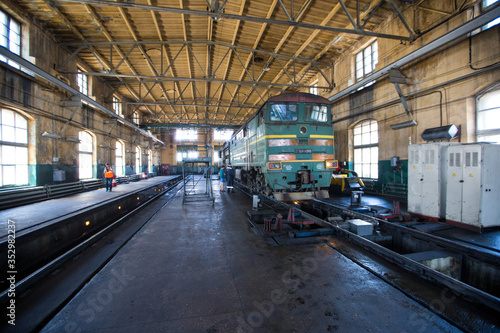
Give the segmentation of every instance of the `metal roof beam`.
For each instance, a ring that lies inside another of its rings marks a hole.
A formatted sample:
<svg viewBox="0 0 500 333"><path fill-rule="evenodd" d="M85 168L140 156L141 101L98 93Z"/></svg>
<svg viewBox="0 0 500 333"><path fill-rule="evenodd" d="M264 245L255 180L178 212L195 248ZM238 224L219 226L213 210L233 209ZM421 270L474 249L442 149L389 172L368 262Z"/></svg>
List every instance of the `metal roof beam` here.
<svg viewBox="0 0 500 333"><path fill-rule="evenodd" d="M48 73L25 59L11 52L4 47L0 47L0 55L1 55L17 63L21 66L50 82L67 91L70 93L79 97L93 107L116 119L124 124L146 136L151 138L159 143L164 144L162 141L139 128L122 117L113 112L79 91Z"/></svg>
<svg viewBox="0 0 500 333"><path fill-rule="evenodd" d="M466 35L476 29L480 28L500 16L500 5L465 23L461 26L441 36L407 55L402 57L391 64L377 71L327 99L333 102L351 93L356 91L361 87L368 83L378 79L386 75L394 68L400 68L407 65L412 62L421 58L445 45L449 44Z"/></svg>
<svg viewBox="0 0 500 333"><path fill-rule="evenodd" d="M303 85L294 83L290 84L282 83L251 80L247 81L225 80L214 78L186 78L176 77L154 76L145 75L127 74L111 73L89 72L64 72L64 74L81 74L91 76L126 78L142 79L136 83L144 84L150 82L164 82L168 81L191 82L219 82L240 85L246 86L263 85L300 88L308 88L315 87L312 85ZM332 89L328 86L318 86L319 89ZM125 84L130 84L135 82L126 81Z"/></svg>
<svg viewBox="0 0 500 333"><path fill-rule="evenodd" d="M208 107L212 107L217 108L215 107L224 108L242 108L257 109L261 106L237 104L231 105L221 105L213 103L195 104L188 104L189 100L185 100L179 103L177 102L121 102L121 104L140 105L150 105L173 106L187 106Z"/></svg>
<svg viewBox="0 0 500 333"><path fill-rule="evenodd" d="M281 54L264 50L256 49L224 43L209 41L121 41L119 42L73 42L61 43L62 46L75 46L79 48L74 51L78 53L82 51L82 48L89 48L93 46L118 46L131 45L132 48L147 45L181 45L189 47L193 45L198 45L219 46L234 50L241 50L275 57L284 58L290 60L294 60L298 62L308 63L318 66L332 67L332 64L323 62L315 61L307 58L303 58ZM74 53L70 56L74 57ZM118 66L115 67L115 71L116 69Z"/></svg>
<svg viewBox="0 0 500 333"><path fill-rule="evenodd" d="M321 30L338 33L346 33L350 34L400 40L410 40L410 36L405 36L386 34L359 29L348 29L326 26L291 21L287 21L248 16L223 13L215 13L208 11L190 10L190 9L148 5L131 3L129 2L119 2L100 0L52 0L55 2L63 2L78 3L99 6L107 6L134 9L153 11L175 13L183 15L192 15L210 17L220 20L221 19L229 19L279 25L316 30Z"/></svg>

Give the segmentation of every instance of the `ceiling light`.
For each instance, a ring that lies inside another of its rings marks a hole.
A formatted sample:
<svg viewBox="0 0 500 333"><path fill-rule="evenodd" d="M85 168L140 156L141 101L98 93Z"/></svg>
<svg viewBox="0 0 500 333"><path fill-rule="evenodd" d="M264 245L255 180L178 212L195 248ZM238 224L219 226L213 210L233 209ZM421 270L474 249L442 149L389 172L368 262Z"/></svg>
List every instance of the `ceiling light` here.
<svg viewBox="0 0 500 333"><path fill-rule="evenodd" d="M46 131L45 130L42 134L43 137L46 137L56 139L61 139L61 136L56 134L50 133Z"/></svg>
<svg viewBox="0 0 500 333"><path fill-rule="evenodd" d="M266 65L263 69L263 71L267 72L268 71L271 69L267 66Z"/></svg>
<svg viewBox="0 0 500 333"><path fill-rule="evenodd" d="M418 125L416 124L418 123L414 120L410 120L408 121L396 124L390 125L391 129L395 130L410 127Z"/></svg>

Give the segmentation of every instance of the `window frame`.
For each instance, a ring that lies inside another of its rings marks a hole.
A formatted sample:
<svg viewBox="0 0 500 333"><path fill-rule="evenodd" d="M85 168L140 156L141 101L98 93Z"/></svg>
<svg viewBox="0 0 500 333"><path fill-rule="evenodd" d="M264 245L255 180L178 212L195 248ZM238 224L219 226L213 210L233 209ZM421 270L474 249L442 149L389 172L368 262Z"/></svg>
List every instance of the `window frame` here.
<svg viewBox="0 0 500 333"><path fill-rule="evenodd" d="M132 115L132 121L135 125L139 125L140 123L140 113L139 111L135 111Z"/></svg>
<svg viewBox="0 0 500 333"><path fill-rule="evenodd" d="M112 103L113 109L117 115L123 117L123 113L121 101L118 97L114 96L112 96Z"/></svg>
<svg viewBox="0 0 500 333"><path fill-rule="evenodd" d="M78 137L80 142L78 146L79 172L79 179L92 179L94 176L93 167L94 147L95 139L94 141L94 136L90 133L86 131L79 131ZM90 137L91 141L90 142L91 147L90 150L82 150L82 145L86 143L83 137L83 135ZM85 168L82 162L82 158L86 158L90 157L90 167ZM86 176L90 173L90 177ZM87 171L82 173L82 170Z"/></svg>
<svg viewBox="0 0 500 333"><path fill-rule="evenodd" d="M378 179L379 177L378 163L379 149L378 122L373 119L367 119L357 123L352 129L353 139L353 168L355 172L357 172L360 177L367 178ZM370 156L367 163L362 158L362 162L357 162L358 157L357 156L359 151L361 159L366 153L368 150ZM367 122L371 129L367 132L363 132L363 127L365 127ZM363 135L367 135L369 138L368 142L363 140ZM365 166L369 165L369 170L368 175L365 171ZM361 143L356 143L356 136L359 136ZM372 140L375 133L376 135L376 141ZM375 124L376 128L376 131L372 129ZM359 127L360 133L356 133ZM376 152L376 158L372 155Z"/></svg>
<svg viewBox="0 0 500 333"><path fill-rule="evenodd" d="M229 129L214 129L213 132L213 141L216 142L225 142L229 141L234 133L234 131Z"/></svg>
<svg viewBox="0 0 500 333"><path fill-rule="evenodd" d="M300 112L299 110L300 106L298 102L276 102L274 103L270 103L269 108L269 122L276 123L283 123L298 122L299 118L299 114ZM285 114L289 114L289 108L292 104L296 106L296 118L291 120L287 120L283 119L273 120L273 112L277 112L273 110L275 105L286 105L286 109L287 113Z"/></svg>
<svg viewBox="0 0 500 333"><path fill-rule="evenodd" d="M0 24L1 25L5 26L6 32L6 36L0 35L0 47L4 47L16 55L21 56L22 46L22 26L20 22L16 19L6 12L0 9L0 13L5 16L6 20L5 25L1 21ZM16 69L21 70L21 66L17 63L5 57L0 55L0 61L1 61ZM11 25L14 25L18 27L19 31L14 35L18 37L17 43L12 40L11 32L13 31ZM5 45L2 44L2 41L5 41ZM15 48L12 46L14 45L18 46Z"/></svg>
<svg viewBox="0 0 500 333"><path fill-rule="evenodd" d="M354 59L354 73L356 81L357 82L363 79L370 74L374 72L378 63L378 42L379 41L375 40L355 54ZM364 52L370 48L370 70L366 72L367 66L366 62L367 57ZM362 75L358 77L358 73L361 69ZM361 55L361 61L357 60L359 55ZM360 69L358 65L361 63L362 64ZM374 45L376 49L374 52ZM376 57L373 56L376 54ZM368 83L371 84L373 83Z"/></svg>
<svg viewBox="0 0 500 333"><path fill-rule="evenodd" d="M310 94L319 95L318 81L315 81L312 85L312 87L309 87L309 92Z"/></svg>
<svg viewBox="0 0 500 333"><path fill-rule="evenodd" d="M78 90L83 94L86 96L89 96L89 87L88 76L82 73L86 73L83 70L79 69L77 71L77 85L79 89Z"/></svg>
<svg viewBox="0 0 500 333"><path fill-rule="evenodd" d="M304 120L305 122L318 123L325 124L329 122L329 113L328 106L327 104L313 103L306 103L308 104L304 104ZM324 115L325 120L321 120L313 119L311 116L316 112L319 116ZM319 110L315 111L314 112L314 107L319 107ZM325 112L323 114L322 111L323 107ZM310 113L309 118L308 117L308 113Z"/></svg>
<svg viewBox="0 0 500 333"><path fill-rule="evenodd" d="M175 140L178 142L190 141L191 142L197 141L198 133L196 129L189 129L177 128L175 134Z"/></svg>
<svg viewBox="0 0 500 333"><path fill-rule="evenodd" d="M492 119L479 119L487 113L492 111L496 113L494 116L500 118L500 103L499 103L491 108L480 109L480 99L485 98L490 94L498 94L500 98L500 85L496 85L489 88L480 93L476 98L476 142L494 142L487 139L489 137L500 137L500 125L495 128L490 128L482 129L481 123L495 124L499 123ZM498 101L498 97L492 96L491 98L494 102ZM500 143L500 140L495 142Z"/></svg>
<svg viewBox="0 0 500 333"><path fill-rule="evenodd" d="M29 185L29 120L23 115L16 111L4 108L0 108L0 187L23 186ZM5 124L3 120L4 116L4 112L13 113L13 126L9 124ZM14 154L14 163L4 163L4 149L13 150L13 153L5 153L10 159ZM8 135L14 137L14 141L4 139L3 136L5 133L7 128L12 128ZM9 174L4 177L5 167L12 169L13 166L13 175ZM5 179L15 179L14 183L7 184L3 183ZM26 140L19 140L18 130L26 134L22 136ZM23 126L17 126L20 119L23 123ZM22 157L21 155L18 151L22 151ZM23 172L18 174L21 169ZM24 163L17 163L19 162L26 162Z"/></svg>
<svg viewBox="0 0 500 333"><path fill-rule="evenodd" d="M141 174L142 172L142 158L141 153L142 155L142 151L141 147L137 146L136 147L135 151L136 153L136 172L137 174Z"/></svg>
<svg viewBox="0 0 500 333"><path fill-rule="evenodd" d="M124 174L125 156L125 151L124 147L125 147L124 143L118 140L116 141L115 166L116 171L115 169L116 176L120 177L125 175ZM121 159L121 163L117 163L119 158Z"/></svg>

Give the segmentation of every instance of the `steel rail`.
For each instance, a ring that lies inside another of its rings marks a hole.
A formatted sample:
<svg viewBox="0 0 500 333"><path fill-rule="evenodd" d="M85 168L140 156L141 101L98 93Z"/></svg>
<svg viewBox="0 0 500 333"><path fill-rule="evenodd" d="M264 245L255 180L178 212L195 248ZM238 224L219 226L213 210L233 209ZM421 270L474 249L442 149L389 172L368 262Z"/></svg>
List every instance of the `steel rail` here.
<svg viewBox="0 0 500 333"><path fill-rule="evenodd" d="M483 304L491 309L500 312L500 298L432 269L422 264L384 247L361 236L356 235L337 226L302 210L294 206L296 212L298 212L308 219L323 227L328 227L334 229L337 234L394 264L408 271L415 273L425 280L432 282L436 282L462 295L464 299L477 303ZM500 264L500 256L478 250L478 249L461 244L436 236L427 234L417 230L398 225L370 216L360 213L351 211L341 206L315 199L312 201L331 206L337 209L343 214L381 224L385 226L394 228L430 242L433 242L445 248L450 248L462 254L468 254L475 258L486 259L486 261L498 265ZM287 209L291 206L267 196L261 195L267 201ZM239 185L249 190L245 185L235 182Z"/></svg>
<svg viewBox="0 0 500 333"><path fill-rule="evenodd" d="M178 176L174 184L157 194L153 196L140 205L117 220L108 225L91 236L43 266L17 282L15 286L16 292L21 293L27 290L57 268L83 250L91 245L124 222L125 220L160 196L163 195L178 185L181 180ZM6 304L9 298L8 296L9 290L8 288L0 293L0 304ZM148 189L160 185L156 184L144 189L139 192L142 192ZM166 180L165 183L174 181L172 180Z"/></svg>

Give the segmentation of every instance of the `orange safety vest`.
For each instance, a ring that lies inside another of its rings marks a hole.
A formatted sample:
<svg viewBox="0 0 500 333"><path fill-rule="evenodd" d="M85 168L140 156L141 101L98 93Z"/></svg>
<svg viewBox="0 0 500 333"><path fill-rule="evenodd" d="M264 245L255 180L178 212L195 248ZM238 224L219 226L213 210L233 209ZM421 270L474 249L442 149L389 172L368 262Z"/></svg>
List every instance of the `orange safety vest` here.
<svg viewBox="0 0 500 333"><path fill-rule="evenodd" d="M106 171L105 172L105 178L111 178L113 177L113 173L111 169Z"/></svg>

